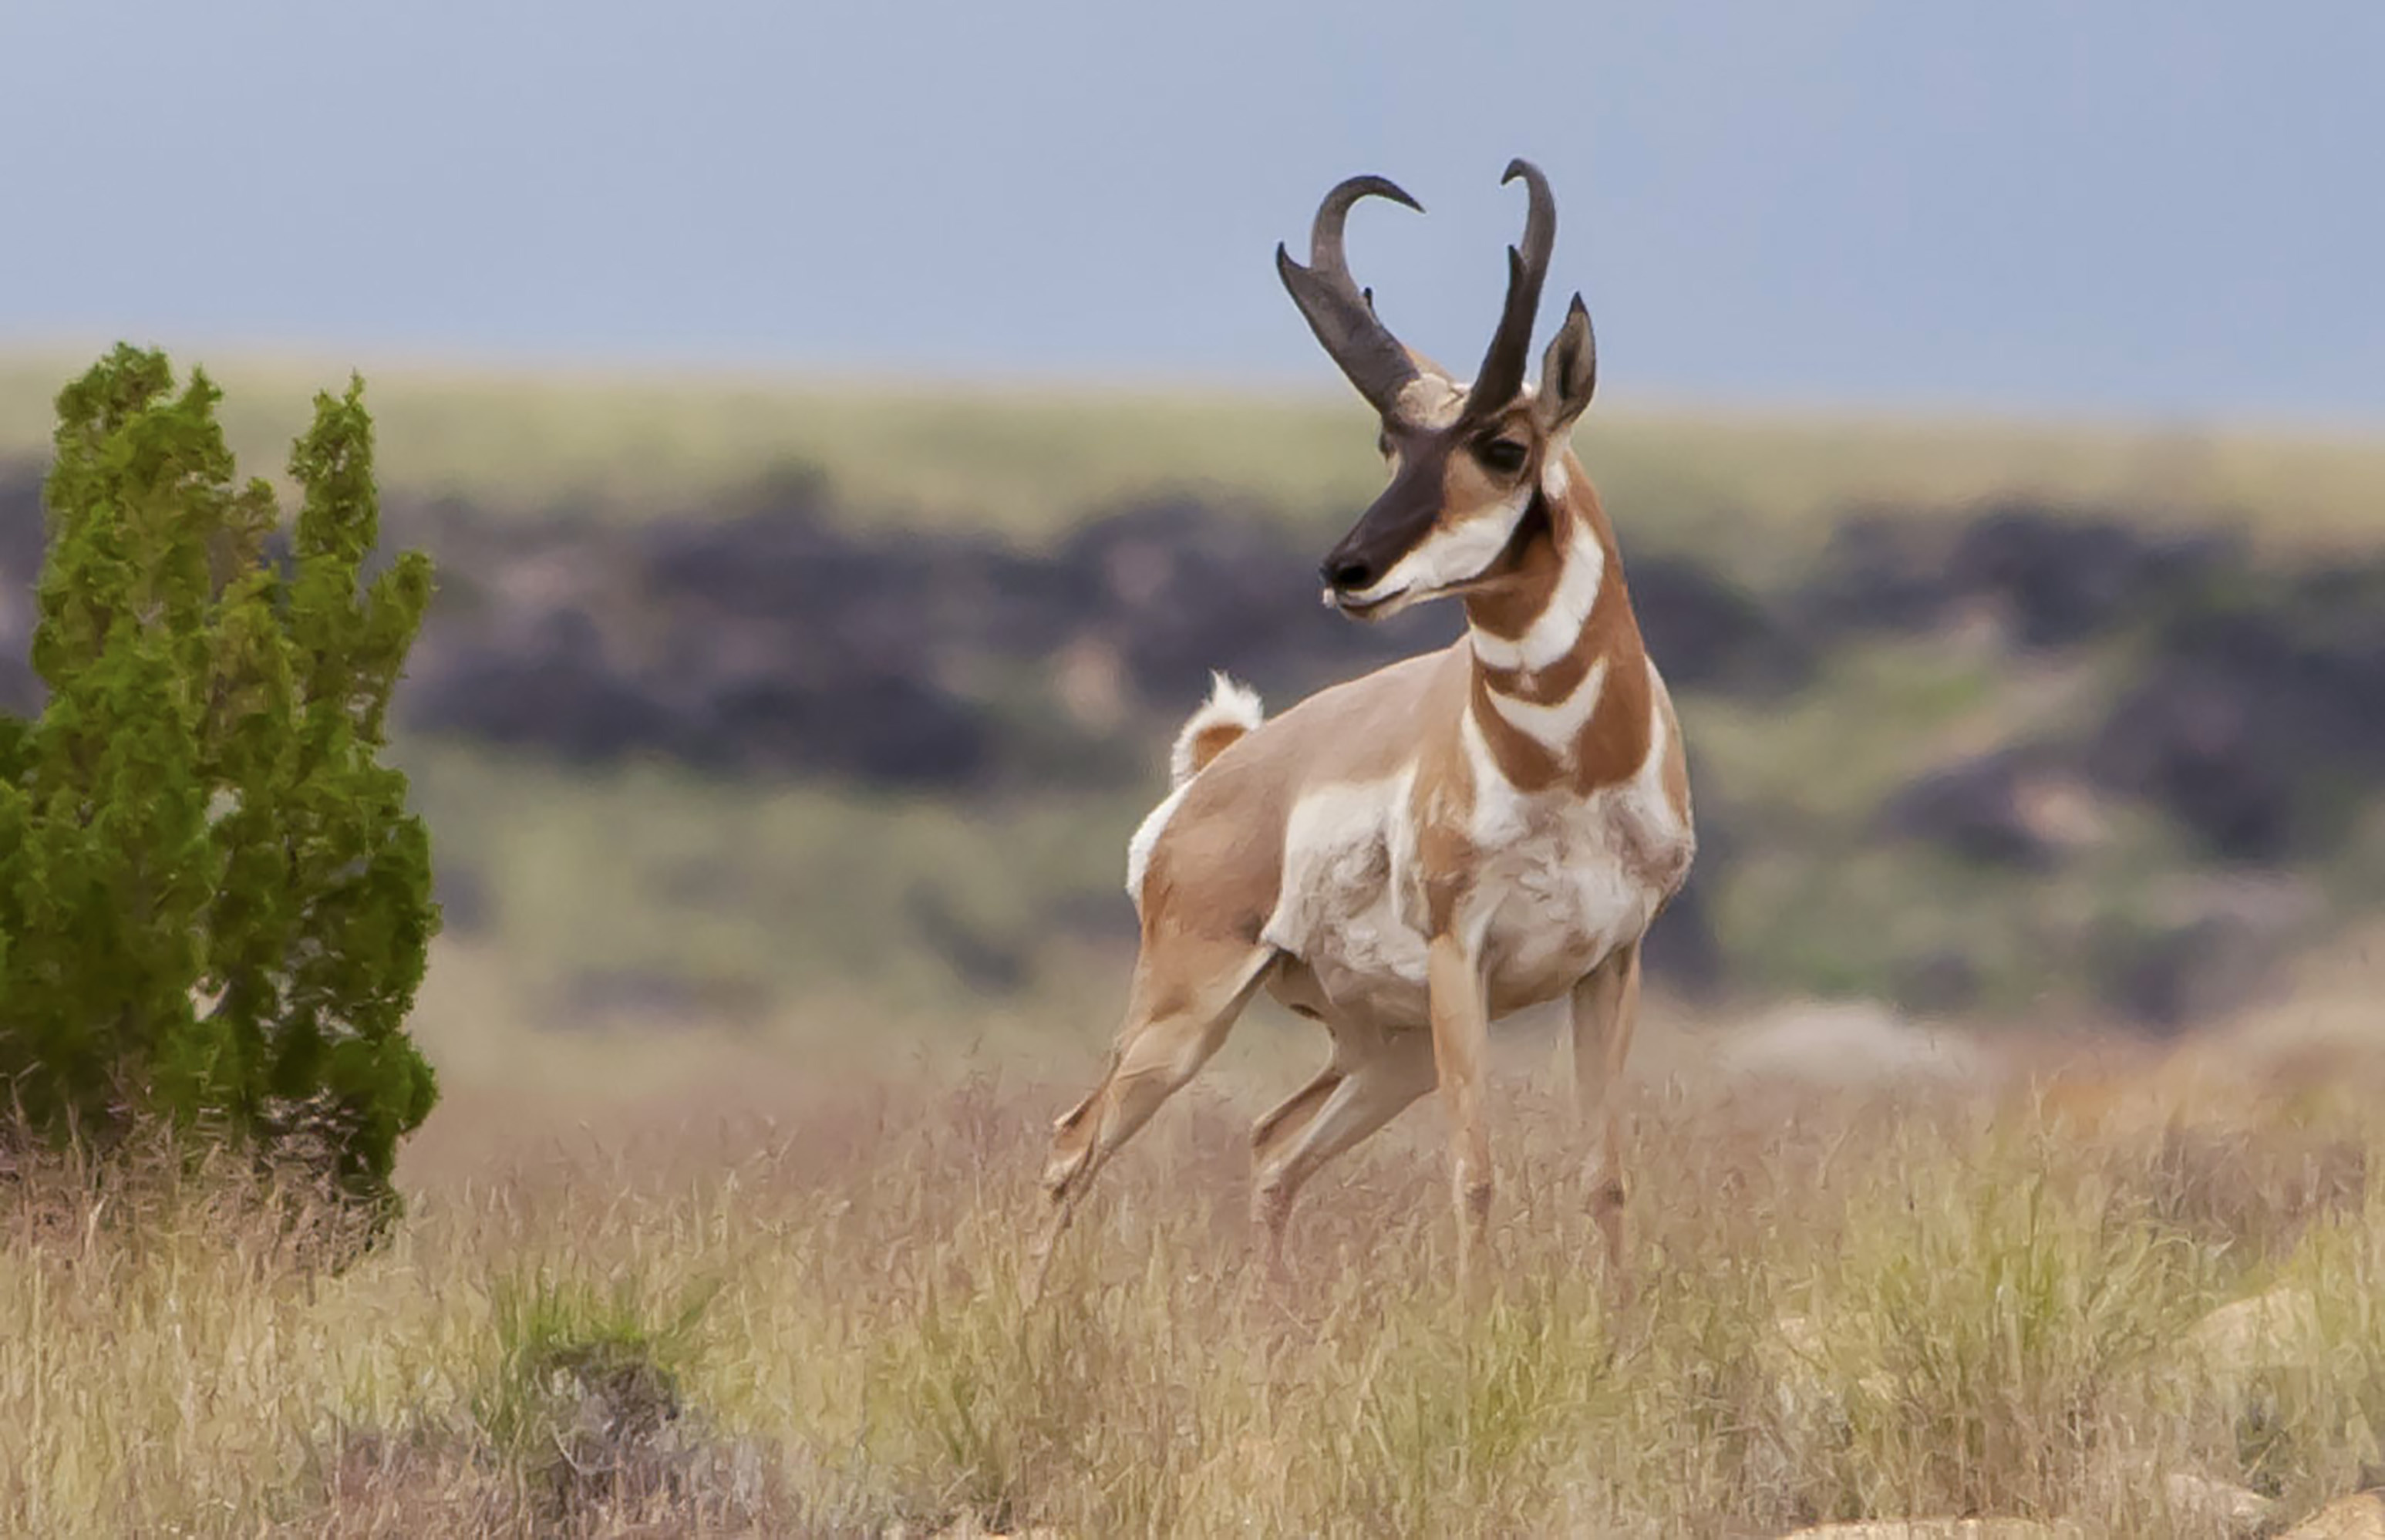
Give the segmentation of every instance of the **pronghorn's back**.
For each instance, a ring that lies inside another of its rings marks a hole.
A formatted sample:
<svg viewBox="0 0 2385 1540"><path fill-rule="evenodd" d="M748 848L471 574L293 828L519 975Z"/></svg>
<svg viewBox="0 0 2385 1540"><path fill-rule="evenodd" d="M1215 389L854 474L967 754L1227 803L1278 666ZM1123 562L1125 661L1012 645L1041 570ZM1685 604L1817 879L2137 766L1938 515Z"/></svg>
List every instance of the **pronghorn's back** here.
<svg viewBox="0 0 2385 1540"><path fill-rule="evenodd" d="M1286 826L1303 787L1322 784L1371 785L1397 773L1419 750L1415 726L1436 702L1448 707L1462 699L1467 678L1460 645L1385 666L1369 674L1327 688L1231 739L1156 808L1130 846L1129 889L1147 924L1162 914L1168 923L1257 935L1280 892ZM1204 725L1213 707L1205 705L1180 732L1180 745Z"/></svg>

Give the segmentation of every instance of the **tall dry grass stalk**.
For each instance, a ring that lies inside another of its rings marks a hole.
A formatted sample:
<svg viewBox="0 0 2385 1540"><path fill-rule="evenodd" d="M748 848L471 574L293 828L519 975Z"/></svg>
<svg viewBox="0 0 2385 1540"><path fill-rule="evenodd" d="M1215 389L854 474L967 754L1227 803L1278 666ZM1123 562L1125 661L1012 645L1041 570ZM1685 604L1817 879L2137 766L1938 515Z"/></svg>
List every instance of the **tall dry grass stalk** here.
<svg viewBox="0 0 2385 1540"><path fill-rule="evenodd" d="M1569 1117L1529 1090L1506 1099L1492 1297L1477 1312L1452 1296L1452 1235L1430 1116L1318 1187L1296 1223L1296 1283L1277 1287L1246 1265L1241 1111L1210 1099L1171 1115L1104 1180L1033 1309L1020 1287L1044 1120L1062 1098L999 1083L847 1085L798 1116L597 1129L435 1180L383 1246L334 1270L306 1243L305 1196L169 1164L134 1176L55 1165L18 1174L0 1203L0 1532L45 1534L917 1534L967 1521L1089 1536L1229 1534L1754 1536L1823 1520L1925 1513L2066 1518L2105 1535L2221 1534L2217 1520L2179 1509L2173 1473L2241 1483L2302 1508L2356 1484L2385 1425L2385 1198L2369 1180L2371 1085L2338 1070L2292 1093L2252 1091L2227 1121L2100 1088L1933 1096L1646 1089L1634 1102L1638 1300L1609 1308ZM2251 1296L2274 1319L2249 1337L2199 1322Z"/></svg>

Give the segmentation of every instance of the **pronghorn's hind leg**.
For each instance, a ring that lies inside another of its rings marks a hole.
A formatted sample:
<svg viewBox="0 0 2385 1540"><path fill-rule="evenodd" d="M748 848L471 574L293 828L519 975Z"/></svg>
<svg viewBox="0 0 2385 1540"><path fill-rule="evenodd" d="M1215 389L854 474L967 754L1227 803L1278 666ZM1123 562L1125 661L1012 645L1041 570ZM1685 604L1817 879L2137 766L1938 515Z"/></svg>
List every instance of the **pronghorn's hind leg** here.
<svg viewBox="0 0 2385 1540"><path fill-rule="evenodd" d="M1337 1029L1334 1061L1312 1082L1265 1118L1254 1129L1252 1217L1270 1270L1280 1273L1285 1233L1293 1200L1302 1185L1328 1162L1378 1131L1435 1085L1430 1033L1418 1030L1357 1037Z"/></svg>
<svg viewBox="0 0 2385 1540"><path fill-rule="evenodd" d="M1270 1147L1299 1133L1332 1093L1347 1077L1338 1056L1304 1086L1255 1122L1251 1134L1255 1179L1265 1167Z"/></svg>
<svg viewBox="0 0 2385 1540"><path fill-rule="evenodd" d="M1619 1121L1613 1100L1631 1044L1639 1005L1641 972L1640 946L1636 942L1613 953L1572 990L1571 1035L1577 1106L1593 1136L1592 1208L1618 1292L1629 1293L1625 1224L1626 1183Z"/></svg>
<svg viewBox="0 0 2385 1540"><path fill-rule="evenodd" d="M1104 1078L1090 1095L1057 1121L1043 1183L1055 1208L1041 1250L1047 1255L1100 1167L1213 1055L1276 959L1274 948L1251 942L1178 935L1160 946L1148 936L1137 964L1127 1012Z"/></svg>

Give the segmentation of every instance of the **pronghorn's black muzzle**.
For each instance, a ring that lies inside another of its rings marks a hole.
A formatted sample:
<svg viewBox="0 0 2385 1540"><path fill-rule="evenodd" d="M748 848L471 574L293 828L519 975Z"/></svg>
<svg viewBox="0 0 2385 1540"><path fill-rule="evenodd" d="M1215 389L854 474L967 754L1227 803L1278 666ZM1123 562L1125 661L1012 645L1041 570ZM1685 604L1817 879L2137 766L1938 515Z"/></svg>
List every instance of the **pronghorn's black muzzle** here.
<svg viewBox="0 0 2385 1540"><path fill-rule="evenodd" d="M1443 453L1431 452L1406 458L1391 483L1321 561L1318 572L1330 595L1339 598L1354 597L1378 585L1432 530L1444 504Z"/></svg>
<svg viewBox="0 0 2385 1540"><path fill-rule="evenodd" d="M1329 556L1320 567L1320 575L1327 586L1341 592L1350 593L1362 591L1375 583L1378 575L1373 566L1363 557L1354 557L1338 558Z"/></svg>

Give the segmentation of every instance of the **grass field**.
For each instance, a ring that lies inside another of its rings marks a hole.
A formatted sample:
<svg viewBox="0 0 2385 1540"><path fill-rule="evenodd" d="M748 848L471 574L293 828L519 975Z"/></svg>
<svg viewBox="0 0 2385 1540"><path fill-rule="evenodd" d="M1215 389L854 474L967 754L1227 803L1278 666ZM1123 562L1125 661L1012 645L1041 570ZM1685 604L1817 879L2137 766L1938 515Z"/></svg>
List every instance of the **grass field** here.
<svg viewBox="0 0 2385 1540"><path fill-rule="evenodd" d="M455 495L501 508L575 507L615 518L695 507L791 467L824 472L850 511L925 525L992 527L1029 542L1048 536L1117 499L1196 486L1305 521L1342 514L1370 498L1380 478L1364 410L1320 370L1317 394L1275 397L1141 389L948 387L784 377L381 366L365 359L386 483L411 495ZM2292 545L2357 543L2385 535L2385 433L2225 426L2053 422L1878 413L1669 411L1625 404L1594 409L1580 435L1581 451L1633 545L1737 554L1749 563L1794 558L1854 503L1948 510L1986 495L2018 495L2135 509L2150 519L2241 514L2265 536ZM177 365L206 364L228 394L222 415L244 466L277 472L314 391L343 382L350 364L181 354ZM0 457L38 452L48 439L51 396L87 358L0 350Z"/></svg>
<svg viewBox="0 0 2385 1540"><path fill-rule="evenodd" d="M1044 1045L1034 1077L1003 1053L905 1069L899 1049L806 1063L793 1041L597 1037L513 1062L465 958L441 968L422 1024L452 1094L404 1162L412 1210L384 1246L334 1274L306 1266L306 1212L235 1183L41 1175L0 1202L0 1531L40 1534L913 1534L966 1524L1070 1535L1349 1534L1755 1536L1860 1515L1967 1514L2071 1521L2097 1536L2237 1534L2204 1504L2224 1482L2289 1516L2360 1484L2385 1417L2385 1202L2372 1178L2384 1063L2346 1045L2372 1017L2378 968L2355 956L2302 1006L2170 1058L1986 1071L1959 1086L1727 1078L1700 1026L1659 1009L1631 1101L1637 1301L1608 1303L1570 1126L1536 1044L1513 1054L1497 1101L1496 1284L1479 1313L1455 1298L1436 1114L1424 1110L1317 1183L1299 1222L1292 1285L1255 1275L1241 1251L1242 1128L1319 1045L1254 1026L1210 1088L1167 1114L1099 1187L1038 1307L1020 1295L1043 1124L1094 1047Z"/></svg>

